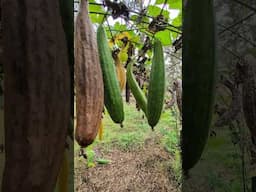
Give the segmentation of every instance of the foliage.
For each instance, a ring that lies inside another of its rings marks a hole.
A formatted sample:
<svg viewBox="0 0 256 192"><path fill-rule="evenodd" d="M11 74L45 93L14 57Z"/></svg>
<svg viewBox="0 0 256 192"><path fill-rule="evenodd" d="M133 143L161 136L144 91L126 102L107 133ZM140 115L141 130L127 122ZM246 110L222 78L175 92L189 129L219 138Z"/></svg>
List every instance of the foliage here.
<svg viewBox="0 0 256 192"><path fill-rule="evenodd" d="M166 63L167 79L167 85L172 83L173 79L181 76L181 52L179 51L176 53L172 47L173 43L181 36L181 24L182 20L181 16L182 4L181 0L166 1L162 0L158 0L147 3L140 1L125 0L121 2L127 6L129 16L125 15L125 10L119 13L113 11L113 4L121 1L111 2L107 0L102 5L102 1L96 0L89 0L89 7L90 17L96 28L102 23L106 30L110 48L113 52L119 50L118 56L125 68L132 57L136 59L136 65L133 72L136 77L143 78L143 87L148 84L148 73L151 67L152 54L152 43L154 38L159 39L164 47L164 55ZM176 126L178 118L174 117L170 110L166 110L162 114L161 118L153 133L148 125L146 118L142 119L143 113L136 111L135 104L130 105L125 105L125 118L122 129L111 121L107 110L103 120L104 126L104 133L102 141L97 140L85 150L88 158L85 162L88 167L94 167L98 157L97 150L98 145L107 151L117 148L123 151L137 150L144 146L147 140L152 140L174 156L176 163L170 164L170 168L178 181L181 175L178 127L181 125ZM75 152L79 149L77 144L75 144ZM83 158L78 158L83 162Z"/></svg>
<svg viewBox="0 0 256 192"><path fill-rule="evenodd" d="M167 6L163 6L165 2L162 0L156 0L155 4L145 5L139 6L143 8L135 11L134 11L129 6L128 8L130 16L128 21L124 19L120 16L118 19L112 20L111 26L109 28L116 34L122 31L128 31L131 36L137 36L141 37L140 33L145 34L149 34L148 26L152 20L160 14L161 14L165 17L167 26L165 30L164 28L164 33L160 32L156 33L157 37L163 40L162 43L165 45L170 45L174 41L177 36L177 32L181 25L182 21L181 15L182 5L182 1L180 0L171 1L167 1ZM90 0L90 15L92 22L96 24L100 24L103 22L104 16L107 12L107 8L102 5L100 1ZM176 32L170 30L170 29L177 30ZM163 41L167 39L169 41ZM177 13L179 14L174 14L174 12ZM146 11L142 11L146 9ZM114 7L109 7L112 8ZM145 13L147 14L142 14ZM107 19L110 20L112 19ZM137 38L140 39L142 38Z"/></svg>
<svg viewBox="0 0 256 192"><path fill-rule="evenodd" d="M95 166L95 162L94 164L95 158L95 154L94 150L90 147L88 147L87 149L86 147L87 162L87 166L90 168Z"/></svg>
<svg viewBox="0 0 256 192"><path fill-rule="evenodd" d="M89 0L89 7L90 17L96 28L98 25L103 23L105 27L109 41L109 45L112 51L119 49L120 50L119 57L121 58L122 64L126 67L132 57L136 57L137 75L144 78L144 83L148 79L142 75L144 70L147 74L149 72L152 56L151 44L154 37L155 38L159 39L162 43L164 47L167 64L167 69L174 73L173 77L168 79L172 82L175 77L177 71L180 77L181 71L176 69L177 63L179 68L181 68L180 52L175 52L172 47L173 43L181 36L182 14L182 1L180 0L170 1L158 0L148 3L141 1L135 1L127 0L114 2L107 0L103 3L99 0ZM118 10L122 4L125 8Z"/></svg>

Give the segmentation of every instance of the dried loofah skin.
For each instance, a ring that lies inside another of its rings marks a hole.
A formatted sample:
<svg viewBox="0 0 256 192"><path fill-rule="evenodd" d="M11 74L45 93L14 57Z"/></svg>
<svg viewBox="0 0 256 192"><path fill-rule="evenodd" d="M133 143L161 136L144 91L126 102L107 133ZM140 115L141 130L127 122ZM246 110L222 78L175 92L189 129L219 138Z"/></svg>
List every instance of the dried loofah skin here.
<svg viewBox="0 0 256 192"><path fill-rule="evenodd" d="M96 35L88 15L88 2L83 0L81 4L79 13L77 17L75 32L75 76L76 98L76 111L77 123L75 133L75 138L80 146L85 147L89 145L93 142L97 135L100 124L102 111L104 106L104 93L102 72L101 70L97 46Z"/></svg>
<svg viewBox="0 0 256 192"><path fill-rule="evenodd" d="M63 29L60 11L59 1L46 0L28 1L5 0L1 2L3 15L2 19L3 31L3 59L5 78L4 82L5 106L4 118L5 128L5 167L1 192L7 192L26 191L49 192L54 191L64 151L66 138L70 117L71 93L70 86L70 75L65 34Z"/></svg>

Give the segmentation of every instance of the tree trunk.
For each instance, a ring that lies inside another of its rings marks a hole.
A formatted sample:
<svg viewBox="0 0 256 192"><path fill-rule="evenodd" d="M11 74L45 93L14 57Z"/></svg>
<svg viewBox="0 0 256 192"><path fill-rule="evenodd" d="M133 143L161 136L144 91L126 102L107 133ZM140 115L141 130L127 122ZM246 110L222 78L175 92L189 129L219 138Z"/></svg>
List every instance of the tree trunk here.
<svg viewBox="0 0 256 192"><path fill-rule="evenodd" d="M5 76L4 82L5 132L5 141L6 163L3 177L2 192L26 192L30 191L45 192L52 192L54 190L64 151L65 141L70 115L70 74L69 69L66 43L60 15L59 1L47 0L39 0L33 1L25 0L21 1L11 0L2 0L3 38L3 60Z"/></svg>

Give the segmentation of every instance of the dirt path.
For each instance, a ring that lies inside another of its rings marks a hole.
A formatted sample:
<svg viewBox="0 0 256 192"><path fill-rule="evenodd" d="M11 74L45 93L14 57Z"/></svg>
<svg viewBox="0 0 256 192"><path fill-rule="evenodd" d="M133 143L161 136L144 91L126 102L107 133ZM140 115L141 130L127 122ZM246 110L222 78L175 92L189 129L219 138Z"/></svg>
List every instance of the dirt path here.
<svg viewBox="0 0 256 192"><path fill-rule="evenodd" d="M174 178L173 174L170 168L170 163L173 161L171 156L161 146L147 142L143 149L127 152L116 149L106 152L99 148L95 149L98 156L111 160L111 163L104 165L98 165L93 168L86 168L85 164L80 164L75 167L75 184L77 192L175 192L180 190L177 189L178 185Z"/></svg>

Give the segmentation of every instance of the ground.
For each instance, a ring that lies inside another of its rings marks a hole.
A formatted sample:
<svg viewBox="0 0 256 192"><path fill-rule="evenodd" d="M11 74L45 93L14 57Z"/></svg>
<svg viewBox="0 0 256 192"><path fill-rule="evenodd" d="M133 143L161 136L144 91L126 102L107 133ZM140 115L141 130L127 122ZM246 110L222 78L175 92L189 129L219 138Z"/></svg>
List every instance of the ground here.
<svg viewBox="0 0 256 192"><path fill-rule="evenodd" d="M170 167L170 162L173 160L169 154L158 146L151 143L148 143L143 150L134 151L128 152L124 152L118 149L114 149L106 153L101 152L100 156L102 156L107 159L111 159L111 163L104 165L98 165L94 168L86 168L85 166L77 167L75 180L77 184L76 187L76 191L105 192L111 191L122 192L128 191L135 192L153 192L158 191L162 192L177 191L177 183L175 182L173 174L169 167ZM95 148L96 151L101 151L101 148Z"/></svg>
<svg viewBox="0 0 256 192"><path fill-rule="evenodd" d="M190 170L190 177L182 180L181 177L181 166L179 146L179 134L180 128L179 121L175 114L170 110L165 110L162 115L159 123L153 133L147 123L146 119L142 119L142 112L137 112L134 104L129 105L125 104L125 117L124 128L120 128L120 126L113 123L107 114L104 118L104 133L103 142L96 139L95 143L86 150L88 154L89 161L78 155L79 151L79 147L75 144L75 185L76 192L157 192L176 192L180 191L185 192L240 192L245 190L250 192L250 179L248 175L248 160L246 154L242 155L241 149L238 144L234 144L235 137L228 127L223 127L215 130L217 135L209 138L201 159L194 168ZM99 158L110 160L111 162L107 164L96 164ZM243 170L247 171L242 177ZM247 128L241 127L245 130Z"/></svg>
<svg viewBox="0 0 256 192"><path fill-rule="evenodd" d="M142 118L143 113L137 111L134 104L125 105L125 117L124 128L121 128L112 122L107 114L104 118L104 130L103 141L97 141L86 150L89 155L89 162L82 157L79 157L79 147L75 146L75 188L77 192L138 192L175 192L180 190L180 164L178 160L179 154L176 119L172 114L170 110L164 112L159 123L155 128L155 131L152 131L145 118ZM107 164L96 164L98 158L102 158L112 161Z"/></svg>
<svg viewBox="0 0 256 192"><path fill-rule="evenodd" d="M110 117L106 114L104 118L104 133L102 142L96 139L93 145L87 148L86 151L88 156L87 160L79 156L79 146L75 144L74 152L75 174L75 192L82 192L148 192L152 191L163 192L172 192L181 191L181 186L183 192L239 192L244 191L243 186L249 192L250 191L250 179L248 176L249 169L247 156L244 160L239 145L234 143L235 138L227 127L223 127L219 129L215 130L217 135L209 138L208 142L201 159L195 167L190 172L190 178L185 180L181 181L179 138L180 125L175 113L170 110L165 110L162 115L159 123L152 132L145 119L142 118L142 112L137 111L134 104L129 105L125 104L125 119L123 128L111 121ZM0 143L4 142L3 133L3 111L0 109ZM111 161L106 164L97 164L99 157ZM0 163L0 181L2 179L3 163ZM0 162L4 161L4 153L0 153ZM73 177L69 177L70 184L73 183ZM245 165L245 169L244 178L242 177L243 169ZM74 169L70 169L70 174L73 174ZM241 130L246 130L246 127L242 127ZM71 167L74 162L70 162ZM74 188L71 184L69 188Z"/></svg>

